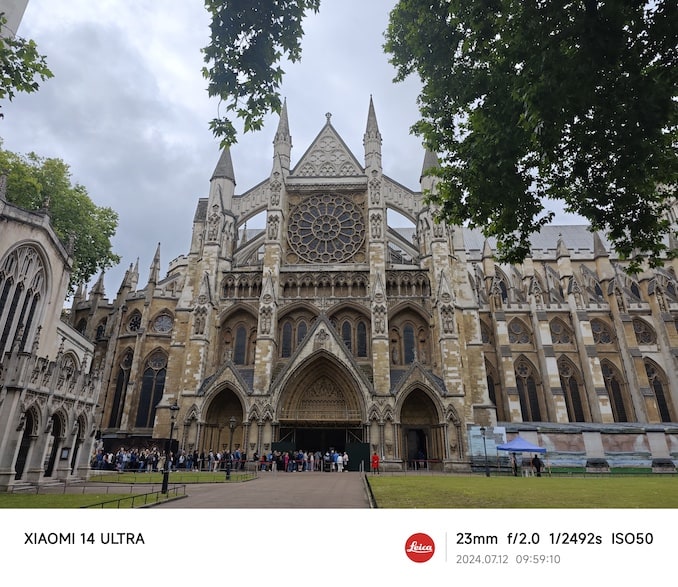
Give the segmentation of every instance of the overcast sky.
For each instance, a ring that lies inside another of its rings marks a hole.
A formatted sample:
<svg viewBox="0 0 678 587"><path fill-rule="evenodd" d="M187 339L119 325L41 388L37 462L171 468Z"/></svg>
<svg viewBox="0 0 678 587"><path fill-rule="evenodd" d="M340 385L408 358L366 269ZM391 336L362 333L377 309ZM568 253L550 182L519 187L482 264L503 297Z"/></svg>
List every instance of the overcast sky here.
<svg viewBox="0 0 678 587"><path fill-rule="evenodd" d="M218 112L218 102L207 97L201 50L209 41L209 19L202 0L30 0L18 32L20 36L35 40L54 74L36 94L20 95L12 102L3 104L4 119L0 121L0 135L7 150L63 159L71 168L74 182L83 184L96 205L113 207L120 216L113 250L123 258L120 267L106 272L106 294L114 297L126 268L139 257L141 287L145 284L156 247L160 241L163 275L172 259L188 252L194 211L198 198L207 196L210 177L219 157L219 147L207 124ZM282 92L287 101L293 145L292 160L295 164L325 123L325 112L331 112L333 125L359 160L363 160L362 142L371 94L383 140L383 172L416 191L423 160L422 142L408 131L418 116L416 101L419 85L416 79L394 85L394 71L382 49L389 12L396 2L388 0L322 0L320 13L306 19L301 63L287 66ZM272 142L278 119L273 114L259 133L242 135L232 151L238 193L243 193L270 175L272 160Z"/></svg>

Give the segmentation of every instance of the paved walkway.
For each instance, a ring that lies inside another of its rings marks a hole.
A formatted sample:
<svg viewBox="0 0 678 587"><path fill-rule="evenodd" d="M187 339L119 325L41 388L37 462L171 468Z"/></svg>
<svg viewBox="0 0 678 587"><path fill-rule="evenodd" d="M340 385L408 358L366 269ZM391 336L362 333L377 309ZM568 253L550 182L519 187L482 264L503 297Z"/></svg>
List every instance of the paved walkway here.
<svg viewBox="0 0 678 587"><path fill-rule="evenodd" d="M260 472L258 478L248 481L233 483L216 483L194 484L186 486L186 497L159 504L153 507L182 509L191 508L369 508L370 504L363 474L358 472L329 473L317 472L286 473L282 472Z"/></svg>

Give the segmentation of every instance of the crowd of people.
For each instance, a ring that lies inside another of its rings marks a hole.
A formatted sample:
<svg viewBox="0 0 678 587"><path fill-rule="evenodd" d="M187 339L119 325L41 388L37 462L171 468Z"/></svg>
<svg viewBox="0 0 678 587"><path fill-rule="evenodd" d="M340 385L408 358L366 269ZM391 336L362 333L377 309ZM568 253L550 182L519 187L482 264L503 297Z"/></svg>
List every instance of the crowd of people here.
<svg viewBox="0 0 678 587"><path fill-rule="evenodd" d="M156 472L165 470L202 471L216 472L225 470L236 471L245 468L248 457L245 453L237 449L232 452L226 451L179 451L176 455L173 451L167 454L156 447L145 449L127 449L122 447L115 451L106 452L100 445L95 451L91 461L91 468L98 470L115 470L121 472ZM256 452L249 459L262 471L302 472L306 471L343 472L348 470L349 458L347 453L332 449L325 452L300 450L294 451L270 451L260 455Z"/></svg>
<svg viewBox="0 0 678 587"><path fill-rule="evenodd" d="M349 457L347 453L332 449L323 453L319 450L313 451L300 450L296 451L271 451L262 455L258 459L260 470L267 471L302 472L306 471L325 472L343 472L348 471Z"/></svg>

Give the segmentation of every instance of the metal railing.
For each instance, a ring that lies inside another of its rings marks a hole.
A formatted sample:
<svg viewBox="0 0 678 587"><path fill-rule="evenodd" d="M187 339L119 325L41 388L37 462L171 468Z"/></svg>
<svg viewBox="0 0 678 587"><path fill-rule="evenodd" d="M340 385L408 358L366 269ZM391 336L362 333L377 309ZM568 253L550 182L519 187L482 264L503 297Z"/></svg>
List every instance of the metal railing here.
<svg viewBox="0 0 678 587"><path fill-rule="evenodd" d="M168 488L165 494L161 490L140 494L133 494L123 497L88 505L81 506L81 509L110 509L133 508L150 506L186 495L186 485L176 485Z"/></svg>

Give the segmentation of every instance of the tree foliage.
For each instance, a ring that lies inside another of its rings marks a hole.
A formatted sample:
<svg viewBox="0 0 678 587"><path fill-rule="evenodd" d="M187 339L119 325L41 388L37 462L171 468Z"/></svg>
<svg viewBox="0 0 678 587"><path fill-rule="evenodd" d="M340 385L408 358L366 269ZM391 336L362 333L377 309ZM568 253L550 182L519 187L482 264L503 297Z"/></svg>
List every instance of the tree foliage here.
<svg viewBox="0 0 678 587"><path fill-rule="evenodd" d="M279 63L285 58L294 63L301 57L302 20L308 11L317 12L321 0L205 0L205 5L211 16L211 32L210 43L203 51L207 66L203 68L203 75L208 79L208 95L218 97L224 102L227 111L235 112L236 116L243 120L245 132L261 129L265 115L272 111L279 112L281 107L279 89L284 71ZM223 115L211 120L210 127L215 135L221 139L223 147L236 143L236 131L232 121Z"/></svg>
<svg viewBox="0 0 678 587"><path fill-rule="evenodd" d="M677 254L665 246L669 225L665 215L675 194L678 165L676 146L678 59L678 4L671 0L570 1L566 0L401 0L392 12L385 47L397 69L397 81L415 72L424 83L419 102L422 119L413 127L431 150L441 156L439 194L431 199L440 206L441 217L449 222L481 227L487 236L497 236L501 260L521 262L529 252L529 237L554 216L545 207L549 199L563 199L567 210L589 219L593 230L605 230L617 252L637 271L645 258L654 267L664 256Z"/></svg>
<svg viewBox="0 0 678 587"><path fill-rule="evenodd" d="M7 99L11 101L18 92L30 93L38 90L39 84L38 79L43 81L54 76L46 64L45 57L39 54L34 41L15 36L6 30L6 20L4 13L0 13L0 100Z"/></svg>
<svg viewBox="0 0 678 587"><path fill-rule="evenodd" d="M111 239L114 235L118 224L118 214L110 208L96 206L89 197L86 188L79 184L72 185L70 167L60 159L40 157L33 153L23 156L0 148L0 174L7 177L7 200L30 211L46 210L50 216L52 225L59 238L65 243L72 242L74 263L70 281L71 293L79 283L86 282L96 273L118 264L121 258L112 252Z"/></svg>

